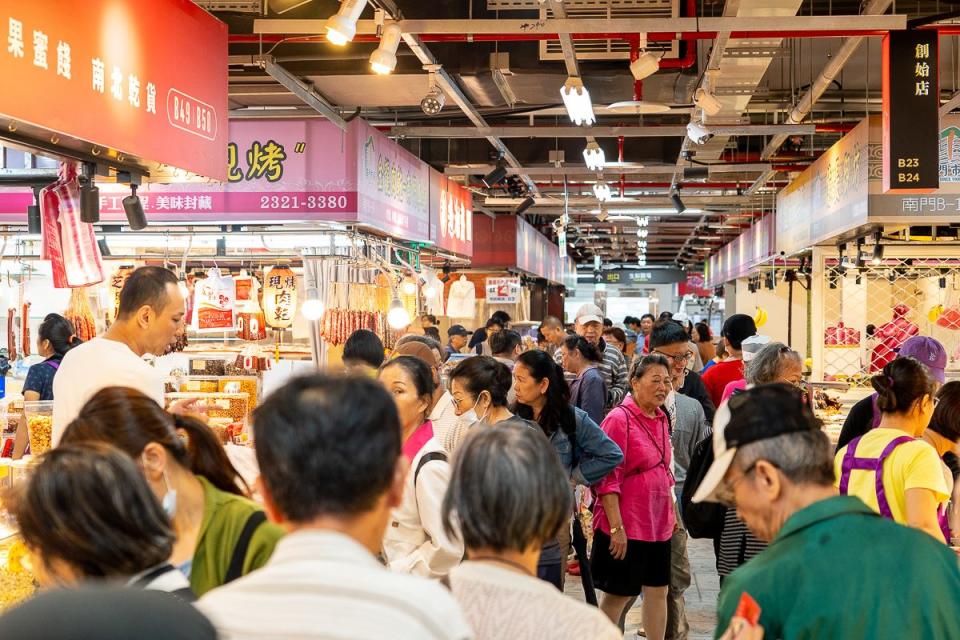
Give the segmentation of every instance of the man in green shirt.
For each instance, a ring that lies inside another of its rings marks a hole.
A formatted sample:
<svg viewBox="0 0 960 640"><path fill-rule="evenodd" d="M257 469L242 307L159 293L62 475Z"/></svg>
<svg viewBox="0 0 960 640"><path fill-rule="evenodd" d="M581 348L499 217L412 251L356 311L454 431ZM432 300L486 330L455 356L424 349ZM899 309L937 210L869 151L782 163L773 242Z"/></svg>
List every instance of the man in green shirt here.
<svg viewBox="0 0 960 640"><path fill-rule="evenodd" d="M839 496L834 488L832 447L798 390L785 385L765 385L732 397L717 413L713 435L714 461L692 500L721 502L735 509L756 537L770 542L769 547L726 579L719 599L717 637L730 638L748 637L733 630L742 623L734 617L743 594L748 593L760 606L760 625L766 639L900 640L907 637L934 640L960 639L960 565L954 552L925 533L880 517L856 497Z"/></svg>

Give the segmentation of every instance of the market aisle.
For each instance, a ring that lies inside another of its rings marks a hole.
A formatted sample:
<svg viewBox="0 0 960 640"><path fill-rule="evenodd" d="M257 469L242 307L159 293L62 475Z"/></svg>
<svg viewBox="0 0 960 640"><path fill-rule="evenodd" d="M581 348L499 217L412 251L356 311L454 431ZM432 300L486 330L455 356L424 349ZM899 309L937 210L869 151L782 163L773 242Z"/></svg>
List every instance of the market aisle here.
<svg viewBox="0 0 960 640"><path fill-rule="evenodd" d="M719 591L719 584L711 540L689 539L688 544L692 572L696 579L686 593L686 607L690 630L688 640L712 640L716 622L716 602ZM639 602L628 614L626 627L625 640L635 640L636 630L641 625L641 610ZM583 595L579 577L568 575L565 588L567 594L582 601Z"/></svg>

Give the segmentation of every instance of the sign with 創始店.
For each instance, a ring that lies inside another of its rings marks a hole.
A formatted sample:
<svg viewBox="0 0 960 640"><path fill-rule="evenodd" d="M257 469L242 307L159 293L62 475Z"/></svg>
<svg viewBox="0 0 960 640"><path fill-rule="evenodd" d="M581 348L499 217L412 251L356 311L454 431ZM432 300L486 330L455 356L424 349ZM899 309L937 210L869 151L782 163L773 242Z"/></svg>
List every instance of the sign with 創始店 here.
<svg viewBox="0 0 960 640"><path fill-rule="evenodd" d="M62 137L90 144L90 149L109 157L127 156L147 162L163 163L218 180L226 180L224 153L227 142L227 26L188 0L86 0L74 4L58 0L15 1L0 2L0 72L5 88L0 94L0 115L28 138L42 132L54 140Z"/></svg>

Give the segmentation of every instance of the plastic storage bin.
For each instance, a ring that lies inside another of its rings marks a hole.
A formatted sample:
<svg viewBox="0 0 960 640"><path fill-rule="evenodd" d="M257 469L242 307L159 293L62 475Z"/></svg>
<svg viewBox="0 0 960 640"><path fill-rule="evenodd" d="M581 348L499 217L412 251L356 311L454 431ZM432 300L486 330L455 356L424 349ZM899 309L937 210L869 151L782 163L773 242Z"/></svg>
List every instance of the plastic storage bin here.
<svg viewBox="0 0 960 640"><path fill-rule="evenodd" d="M26 418L31 455L37 456L49 451L51 447L53 401L34 401L32 402L24 402L24 413Z"/></svg>

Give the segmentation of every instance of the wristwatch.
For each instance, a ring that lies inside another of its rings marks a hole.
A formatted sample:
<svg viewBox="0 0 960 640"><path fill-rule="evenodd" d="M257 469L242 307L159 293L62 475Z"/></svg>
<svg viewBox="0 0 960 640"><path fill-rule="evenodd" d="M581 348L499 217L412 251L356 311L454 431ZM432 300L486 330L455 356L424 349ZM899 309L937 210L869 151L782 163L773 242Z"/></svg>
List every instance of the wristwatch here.
<svg viewBox="0 0 960 640"><path fill-rule="evenodd" d="M610 530L610 535L612 536L622 531L623 531L624 527L622 525L617 527L612 527Z"/></svg>

